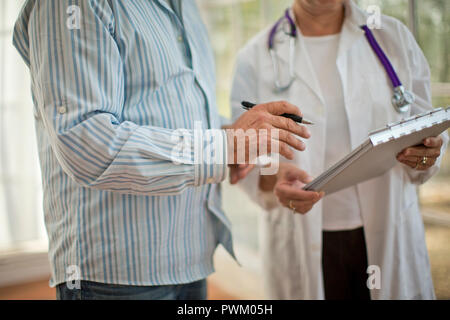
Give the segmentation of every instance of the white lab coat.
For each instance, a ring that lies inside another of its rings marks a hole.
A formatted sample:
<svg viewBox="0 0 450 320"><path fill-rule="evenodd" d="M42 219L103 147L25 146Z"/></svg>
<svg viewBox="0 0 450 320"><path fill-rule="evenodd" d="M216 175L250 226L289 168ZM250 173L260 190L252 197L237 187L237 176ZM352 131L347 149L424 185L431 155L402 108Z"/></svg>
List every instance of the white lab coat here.
<svg viewBox="0 0 450 320"><path fill-rule="evenodd" d="M425 182L439 170L440 158L436 166L424 172L415 171L399 163L386 174L358 185L357 189L364 226L369 265L379 266L381 270L381 289L371 289L371 299L435 299L424 233L424 227L419 208L416 186ZM253 200L263 206L261 242L265 285L269 299L324 299L321 264L322 234L322 206L320 202L306 215L292 215L289 210L280 206L272 194L264 194L257 189L259 170L254 170L240 184ZM232 91L232 107L234 120L243 112L240 106L242 100L261 102L286 100L298 106L306 117L316 124L310 127L312 136L307 142L307 151L296 153L294 163L315 177L324 171L326 112L322 95L301 36L296 40L295 69L296 78L289 90L281 93L274 93L274 73L267 45L269 29L266 29L251 40L239 53ZM392 88L385 71L372 50L359 26L367 23L367 14L350 1L346 5L346 16L341 37L337 63L343 85L345 104L349 124L352 148L356 147L366 139L369 132L406 116L396 112L391 104ZM415 93L416 100L410 114L421 113L431 108L430 70L426 60L410 31L400 21L383 15L380 30L374 30L375 36L391 61L405 87ZM288 76L289 38L279 31L276 37L276 50L283 76ZM449 138L444 134L443 153Z"/></svg>

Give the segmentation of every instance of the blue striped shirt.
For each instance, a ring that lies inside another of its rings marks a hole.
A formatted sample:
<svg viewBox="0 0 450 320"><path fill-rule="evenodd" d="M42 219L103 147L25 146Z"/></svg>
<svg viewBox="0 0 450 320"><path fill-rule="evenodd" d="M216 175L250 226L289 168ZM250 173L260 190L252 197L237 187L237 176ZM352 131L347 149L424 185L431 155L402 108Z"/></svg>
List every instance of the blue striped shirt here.
<svg viewBox="0 0 450 320"><path fill-rule="evenodd" d="M182 1L182 6L172 8L165 0L28 0L16 22L13 43L30 69L35 119L43 181L45 219L49 237L49 253L52 269L52 286L72 279L76 269L78 279L106 283L133 285L158 285L188 283L204 278L213 271L212 256L218 244L223 244L232 254L232 244L228 221L221 209L219 184L226 176L226 135L220 129L220 118L216 108L214 63L208 37L194 0Z"/></svg>

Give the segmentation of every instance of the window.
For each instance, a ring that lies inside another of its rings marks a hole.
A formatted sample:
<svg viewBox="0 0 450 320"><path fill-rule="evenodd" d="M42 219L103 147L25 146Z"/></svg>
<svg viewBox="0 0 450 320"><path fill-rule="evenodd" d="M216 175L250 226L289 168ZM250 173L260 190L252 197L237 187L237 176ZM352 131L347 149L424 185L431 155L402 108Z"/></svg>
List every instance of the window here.
<svg viewBox="0 0 450 320"><path fill-rule="evenodd" d="M31 99L29 74L28 70L12 44L12 32L14 24L24 1L10 0L1 0L0 5L0 145L1 150L0 165L0 248L15 248L27 242L39 240L45 241L46 237L43 221L41 182L34 126L33 107Z"/></svg>

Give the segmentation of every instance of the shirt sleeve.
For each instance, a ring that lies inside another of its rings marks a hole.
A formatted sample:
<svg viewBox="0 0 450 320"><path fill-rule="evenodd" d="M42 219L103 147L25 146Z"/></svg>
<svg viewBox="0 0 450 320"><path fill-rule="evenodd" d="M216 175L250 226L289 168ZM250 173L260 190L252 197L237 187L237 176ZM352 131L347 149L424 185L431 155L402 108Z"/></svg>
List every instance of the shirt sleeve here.
<svg viewBox="0 0 450 320"><path fill-rule="evenodd" d="M123 119L125 95L125 84L124 66L119 44L115 40L116 23L113 12L107 1L63 0L59 1L39 0L31 12L27 31L29 38L29 63L32 79L32 89L42 122L49 137L53 151L64 171L81 185L120 193L164 195L181 193L186 187L221 182L226 176L226 133L220 130L175 130L138 124Z"/></svg>
<svg viewBox="0 0 450 320"><path fill-rule="evenodd" d="M431 74L429 65L422 51L411 32L404 26L402 26L406 35L405 37L407 51L409 59L409 63L412 74L412 91L415 95L415 102L412 106L411 114L419 114L433 109L431 93ZM448 135L445 131L441 136L444 142L441 151L441 155L437 160L435 165L427 170L423 171L419 171L403 165L413 183L418 184L423 184L439 171L443 156L447 147L449 139Z"/></svg>

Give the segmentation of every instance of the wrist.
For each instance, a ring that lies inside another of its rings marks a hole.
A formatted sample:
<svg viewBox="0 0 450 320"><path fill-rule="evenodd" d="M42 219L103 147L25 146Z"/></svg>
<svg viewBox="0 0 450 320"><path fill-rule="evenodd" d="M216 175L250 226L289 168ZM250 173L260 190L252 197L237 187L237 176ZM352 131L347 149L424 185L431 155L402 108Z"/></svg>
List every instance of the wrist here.
<svg viewBox="0 0 450 320"><path fill-rule="evenodd" d="M264 192L269 192L273 191L275 185L277 181L277 175L260 175L259 182L259 189Z"/></svg>

